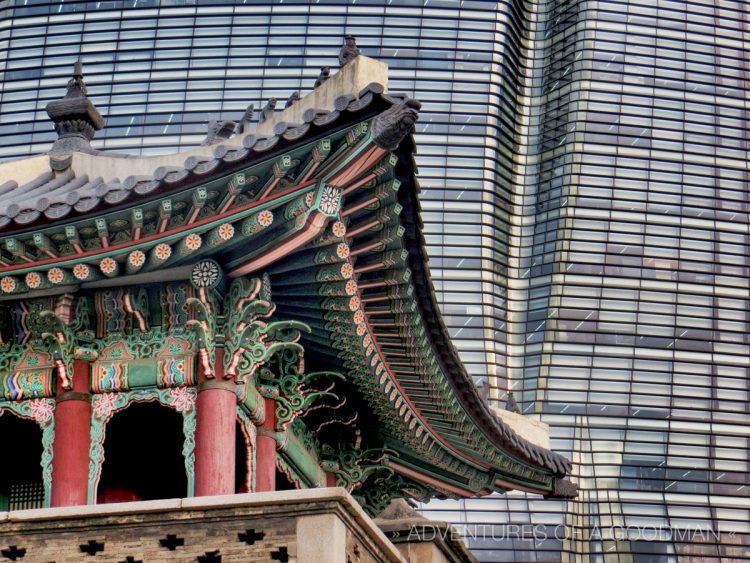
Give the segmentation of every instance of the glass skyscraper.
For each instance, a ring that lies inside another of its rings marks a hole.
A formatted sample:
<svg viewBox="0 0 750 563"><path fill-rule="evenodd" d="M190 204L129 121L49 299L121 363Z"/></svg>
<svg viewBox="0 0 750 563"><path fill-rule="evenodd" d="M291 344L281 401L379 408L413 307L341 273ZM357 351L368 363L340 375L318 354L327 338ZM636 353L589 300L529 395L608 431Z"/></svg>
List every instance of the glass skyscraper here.
<svg viewBox="0 0 750 563"><path fill-rule="evenodd" d="M750 558L749 383L750 356L748 178L748 114L750 5L740 0L559 0L515 1L443 0L111 1L93 2L0 0L0 159L46 151L56 136L43 108L62 91L80 51L90 97L108 120L94 147L149 155L199 145L210 119L239 119L247 105L311 90L321 65L335 65L343 34L355 34L363 53L389 63L391 91L408 93L424 102L417 131L423 212L432 273L445 320L469 370L497 403L512 388L524 413L550 424L553 449L572 458L581 490L577 501L555 501L521 494L428 504L426 514L459 523L480 561L689 561Z"/></svg>

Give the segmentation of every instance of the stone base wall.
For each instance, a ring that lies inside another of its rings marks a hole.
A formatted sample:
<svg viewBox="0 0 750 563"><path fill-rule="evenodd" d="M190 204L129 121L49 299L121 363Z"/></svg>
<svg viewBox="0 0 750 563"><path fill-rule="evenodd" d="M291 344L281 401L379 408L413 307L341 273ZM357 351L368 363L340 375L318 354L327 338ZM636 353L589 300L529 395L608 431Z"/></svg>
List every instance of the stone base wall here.
<svg viewBox="0 0 750 563"><path fill-rule="evenodd" d="M258 562L344 563L404 562L404 558L347 493L339 488L251 494L20 511L0 514L0 560L40 563L83 563L87 561L121 563L200 562Z"/></svg>

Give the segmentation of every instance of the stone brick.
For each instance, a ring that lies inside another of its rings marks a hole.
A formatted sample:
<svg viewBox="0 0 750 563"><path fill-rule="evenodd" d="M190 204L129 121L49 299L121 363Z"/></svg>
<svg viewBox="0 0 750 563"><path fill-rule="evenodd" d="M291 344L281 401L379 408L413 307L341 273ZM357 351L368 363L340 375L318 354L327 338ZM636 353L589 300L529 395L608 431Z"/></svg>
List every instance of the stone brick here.
<svg viewBox="0 0 750 563"><path fill-rule="evenodd" d="M402 562L403 558L345 491L333 488L313 490L211 497L13 512L0 519L0 550L13 546L27 550L22 562L45 563L113 563L126 562L129 555L135 561L158 563L197 561L208 552L219 552L222 563L263 561L272 562L272 554L284 549L290 562L362 563L381 562ZM92 555L82 551L80 546L88 546L90 541L104 549Z"/></svg>

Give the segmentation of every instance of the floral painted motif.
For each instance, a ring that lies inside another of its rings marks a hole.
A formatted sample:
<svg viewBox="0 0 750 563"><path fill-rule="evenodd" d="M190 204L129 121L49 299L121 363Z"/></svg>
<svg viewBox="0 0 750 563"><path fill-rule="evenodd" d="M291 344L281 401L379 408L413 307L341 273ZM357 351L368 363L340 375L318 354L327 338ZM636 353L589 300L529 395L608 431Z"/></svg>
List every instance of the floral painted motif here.
<svg viewBox="0 0 750 563"><path fill-rule="evenodd" d="M76 279L80 280L84 280L88 279L91 274L91 271L89 266L85 264L77 264L73 269L73 274Z"/></svg>
<svg viewBox="0 0 750 563"><path fill-rule="evenodd" d="M102 259L100 263L100 268L103 273L107 275L111 275L114 274L117 268L117 264L115 260L109 257L105 257L107 258Z"/></svg>
<svg viewBox="0 0 750 563"><path fill-rule="evenodd" d="M337 221L333 223L331 230L336 237L343 237L346 233L346 227L344 223L340 221Z"/></svg>
<svg viewBox="0 0 750 563"><path fill-rule="evenodd" d="M338 210L341 198L341 190L333 186L326 185L323 190L320 201L319 207L322 212L331 215L335 214Z"/></svg>
<svg viewBox="0 0 750 563"><path fill-rule="evenodd" d="M339 243L336 248L336 251L337 255L340 259L344 259L348 257L350 252L349 246L345 243Z"/></svg>
<svg viewBox="0 0 750 563"><path fill-rule="evenodd" d="M154 249L154 253L157 259L164 261L168 259L172 255L172 249L168 244L162 243L157 245Z"/></svg>
<svg viewBox="0 0 750 563"><path fill-rule="evenodd" d="M271 225L274 217L272 212L268 210L265 210L260 212L258 219L259 224L264 227L267 227Z"/></svg>
<svg viewBox="0 0 750 563"><path fill-rule="evenodd" d="M235 229L230 223L226 223L219 226L218 231L219 236L222 240L227 241L231 239L235 233Z"/></svg>
<svg viewBox="0 0 750 563"><path fill-rule="evenodd" d="M351 311L356 311L359 309L360 305L360 301L359 297L355 296L352 296L349 301L349 307Z"/></svg>
<svg viewBox="0 0 750 563"><path fill-rule="evenodd" d="M194 285L199 288L206 288L216 286L220 278L220 272L218 264L214 260L208 259L198 262L193 269L191 275L191 280Z"/></svg>
<svg viewBox="0 0 750 563"><path fill-rule="evenodd" d="M11 277L3 277L0 281L0 289L5 293L12 293L17 288L17 283L15 279Z"/></svg>
<svg viewBox="0 0 750 563"><path fill-rule="evenodd" d="M102 420L107 420L116 409L115 403L117 394L115 393L105 393L103 394L96 395L93 404L93 411L96 418Z"/></svg>
<svg viewBox="0 0 750 563"><path fill-rule="evenodd" d="M25 282L30 289L35 289L41 286L42 280L41 276L36 272L31 272L25 275Z"/></svg>
<svg viewBox="0 0 750 563"><path fill-rule="evenodd" d="M364 314L362 310L360 309L355 312L354 316L354 320L355 324L362 324L364 321Z"/></svg>
<svg viewBox="0 0 750 563"><path fill-rule="evenodd" d="M352 295L356 294L357 290L357 285L356 281L352 280L348 280L345 286L345 290L348 295Z"/></svg>
<svg viewBox="0 0 750 563"><path fill-rule="evenodd" d="M190 233L185 239L185 245L188 250L194 251L200 248L202 244L202 239L199 234L194 233Z"/></svg>
<svg viewBox="0 0 750 563"><path fill-rule="evenodd" d="M363 324L359 324L358 326L357 324L356 332L358 336L363 336L366 332L366 326Z"/></svg>
<svg viewBox="0 0 750 563"><path fill-rule="evenodd" d="M172 403L175 409L180 413L184 413L192 411L194 407L194 395L189 392L187 388L184 387L170 388L169 392L172 398Z"/></svg>
<svg viewBox="0 0 750 563"><path fill-rule="evenodd" d="M38 423L43 423L50 419L54 412L53 401L45 399L33 399L30 404L32 418Z"/></svg>
<svg viewBox="0 0 750 563"><path fill-rule="evenodd" d="M47 274L47 277L50 282L54 284L60 284L64 279L64 272L59 268L54 267L50 269Z"/></svg>
<svg viewBox="0 0 750 563"><path fill-rule="evenodd" d="M146 260L146 255L140 250L135 250L129 254L128 258L128 262L131 266L135 268L139 268L143 266Z"/></svg>
<svg viewBox="0 0 750 563"><path fill-rule="evenodd" d="M343 278L347 279L352 278L354 271L352 264L348 263L344 263L346 264L342 264L340 271Z"/></svg>

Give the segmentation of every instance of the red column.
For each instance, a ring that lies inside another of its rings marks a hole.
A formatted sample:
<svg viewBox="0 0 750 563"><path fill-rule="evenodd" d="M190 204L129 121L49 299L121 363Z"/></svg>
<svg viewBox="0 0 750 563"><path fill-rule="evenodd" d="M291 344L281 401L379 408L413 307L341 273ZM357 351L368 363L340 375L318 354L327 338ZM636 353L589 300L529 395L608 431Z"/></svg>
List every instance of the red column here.
<svg viewBox="0 0 750 563"><path fill-rule="evenodd" d="M207 379L201 369L196 407L195 488L195 496L201 496L235 494L236 418L237 399L235 391L235 382L223 380L223 349L217 348L216 352L215 379Z"/></svg>
<svg viewBox="0 0 750 563"><path fill-rule="evenodd" d="M336 487L337 485L337 480L336 475L330 472L326 472L326 486L329 487Z"/></svg>
<svg viewBox="0 0 750 563"><path fill-rule="evenodd" d="M256 440L256 492L276 491L276 463L277 447L275 433L276 416L275 413L275 400L266 398L265 400L265 419L262 425L258 429Z"/></svg>
<svg viewBox="0 0 750 563"><path fill-rule="evenodd" d="M91 397L89 390L90 368L88 362L81 360L73 360L73 387L71 391L64 391L58 381L57 402L55 412L55 432L53 448L53 457L51 503L52 507L83 505L87 504L91 413Z"/></svg>

